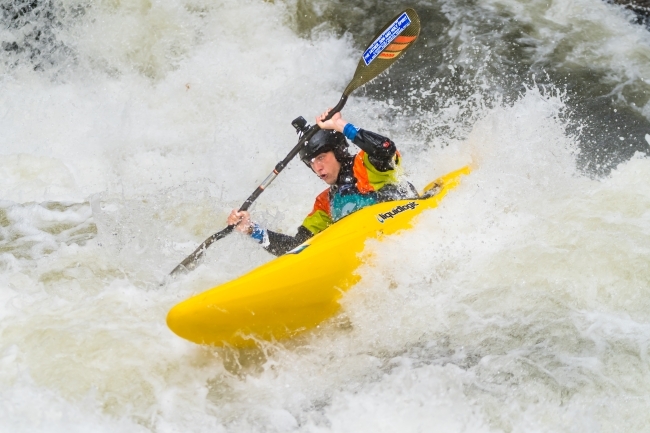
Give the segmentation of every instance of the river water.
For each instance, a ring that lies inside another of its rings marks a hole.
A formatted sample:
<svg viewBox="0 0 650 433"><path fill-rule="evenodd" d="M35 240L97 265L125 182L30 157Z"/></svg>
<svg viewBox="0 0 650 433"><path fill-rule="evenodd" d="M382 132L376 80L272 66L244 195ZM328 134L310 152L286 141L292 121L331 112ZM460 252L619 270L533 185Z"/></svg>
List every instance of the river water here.
<svg viewBox="0 0 650 433"><path fill-rule="evenodd" d="M214 245L196 271L170 282L164 276L209 235L223 228L229 210L240 205L297 141L289 121L301 114L309 119L337 102L373 32L407 5L385 0L237 0L43 0L31 2L7 0L0 9L0 432L650 432L650 135L650 32L627 10L598 0L445 0L414 3L423 23L417 44L385 74L351 96L343 115L356 125L391 136L402 152L406 176L417 186L469 163L474 172L435 209L422 215L414 229L368 245L360 282L344 295L342 313L316 330L291 341L261 344L255 351L202 347L176 337L165 325L166 313L175 303L269 261L272 257L247 238L234 234ZM294 160L252 208L255 219L272 228L292 234L324 186L300 163Z"/></svg>

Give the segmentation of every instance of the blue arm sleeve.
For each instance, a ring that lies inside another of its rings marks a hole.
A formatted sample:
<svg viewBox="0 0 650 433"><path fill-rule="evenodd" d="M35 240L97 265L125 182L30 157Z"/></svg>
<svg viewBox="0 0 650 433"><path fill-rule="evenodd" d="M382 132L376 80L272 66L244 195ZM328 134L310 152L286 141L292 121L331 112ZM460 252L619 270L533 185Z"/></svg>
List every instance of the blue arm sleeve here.
<svg viewBox="0 0 650 433"><path fill-rule="evenodd" d="M268 235L267 230L255 223L253 223L252 227L252 231L250 236L265 247L269 245L269 239Z"/></svg>
<svg viewBox="0 0 650 433"><path fill-rule="evenodd" d="M343 133L346 137L348 139L351 141L355 139L360 128L355 127L352 123L347 123L343 129Z"/></svg>

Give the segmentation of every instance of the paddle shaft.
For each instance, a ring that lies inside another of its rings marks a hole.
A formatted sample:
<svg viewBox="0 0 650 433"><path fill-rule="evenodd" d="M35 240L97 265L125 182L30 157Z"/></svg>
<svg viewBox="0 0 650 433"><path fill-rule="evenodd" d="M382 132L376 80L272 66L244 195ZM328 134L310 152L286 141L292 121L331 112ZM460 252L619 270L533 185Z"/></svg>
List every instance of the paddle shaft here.
<svg viewBox="0 0 650 433"><path fill-rule="evenodd" d="M244 202L238 211L247 211L253 203L297 154L307 141L317 132L321 129L318 125L313 125L309 129L287 155L284 159L277 163L274 169L255 190ZM196 266L196 262L201 258L207 248L213 243L223 238L232 232L237 224L231 224L224 229L212 235L208 238L191 254L178 265L169 275L173 275L183 270L191 270ZM341 111L348 99L348 95L343 94L337 105L329 112L324 121L331 119L337 113Z"/></svg>
<svg viewBox="0 0 650 433"><path fill-rule="evenodd" d="M324 120L328 120L336 113L341 111L346 102L348 97L354 90L372 80L399 58L418 37L420 30L420 20L415 10L408 8L391 20L376 34L371 43L366 49L362 58L358 64L353 77L344 91L340 100ZM274 169L240 207L238 211L247 211L252 204L295 156L309 139L321 129L318 125L314 125L302 136L296 145L283 160L278 163ZM182 270L190 270L196 267L196 262L210 245L233 231L236 225L228 225L226 228L208 238L189 256L171 272L171 276Z"/></svg>

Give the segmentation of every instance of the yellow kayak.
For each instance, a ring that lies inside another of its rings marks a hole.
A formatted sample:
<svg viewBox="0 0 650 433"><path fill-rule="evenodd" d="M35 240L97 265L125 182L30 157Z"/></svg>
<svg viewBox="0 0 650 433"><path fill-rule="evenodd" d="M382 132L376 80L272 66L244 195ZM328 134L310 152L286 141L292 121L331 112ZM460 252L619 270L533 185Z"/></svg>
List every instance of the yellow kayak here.
<svg viewBox="0 0 650 433"><path fill-rule="evenodd" d="M208 290L176 305L168 313L167 324L172 331L181 337L199 344L241 347L253 346L256 339L281 340L313 328L326 319L331 317L340 309L339 300L344 292L360 279L354 272L361 263L360 255L367 239L388 235L411 227L413 218L424 210L437 207L447 192L459 184L461 176L471 172L468 166L446 175L428 185L419 199L385 202L366 207L340 220L293 250L234 280Z"/></svg>

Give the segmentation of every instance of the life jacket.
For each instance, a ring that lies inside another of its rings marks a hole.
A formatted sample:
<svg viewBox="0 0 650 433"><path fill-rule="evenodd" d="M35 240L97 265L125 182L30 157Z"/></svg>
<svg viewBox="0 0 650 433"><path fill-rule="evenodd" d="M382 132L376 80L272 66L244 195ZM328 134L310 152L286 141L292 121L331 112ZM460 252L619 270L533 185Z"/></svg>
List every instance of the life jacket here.
<svg viewBox="0 0 650 433"><path fill-rule="evenodd" d="M314 234L318 233L340 219L364 207L380 202L410 197L417 193L400 183L398 178L401 170L401 159L398 151L394 154L392 169L385 171L379 171L370 161L366 152L360 151L357 155L341 162L341 169L336 183L319 194L316 199L313 209L301 224Z"/></svg>

